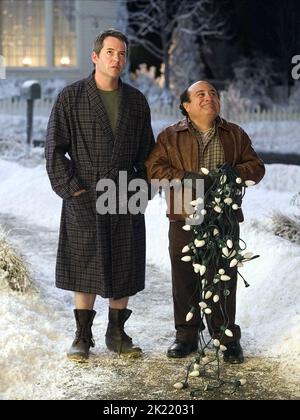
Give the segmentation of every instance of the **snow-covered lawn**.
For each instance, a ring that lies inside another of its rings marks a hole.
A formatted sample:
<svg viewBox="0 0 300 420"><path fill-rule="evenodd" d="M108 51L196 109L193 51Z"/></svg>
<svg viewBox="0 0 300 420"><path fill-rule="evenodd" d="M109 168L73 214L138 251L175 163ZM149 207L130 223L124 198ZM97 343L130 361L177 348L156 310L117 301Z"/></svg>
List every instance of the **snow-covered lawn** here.
<svg viewBox="0 0 300 420"><path fill-rule="evenodd" d="M0 160L0 210L9 227L26 230L15 231L15 243L27 257L33 272L36 289L22 296L10 291L0 290L0 314L1 318L0 335L0 394L5 398L62 398L56 386L63 384L64 372L71 370L64 356L73 336L74 326L72 315L73 304L71 293L54 288L54 266L61 201L52 191L43 164L32 168L22 166L14 162ZM238 297L237 320L242 327L243 341L246 356L256 355L276 356L289 373L299 374L300 336L300 320L299 307L300 247L273 235L270 229L270 217L273 211L281 211L289 216L298 210L289 204L292 197L300 188L300 166L268 165L265 178L258 186L248 189L243 205L246 220L241 227L241 235L250 250L262 257L249 263L240 271L252 287L246 289L240 281ZM130 308L134 309L134 315L128 324L128 330L149 355L163 355L173 336L172 306L167 236L168 226L164 201L157 196L149 204L146 214L148 278L146 290L131 299ZM96 309L98 313L95 324L97 346L94 353L110 356L103 343L106 320L106 302L99 298Z"/></svg>
<svg viewBox="0 0 300 420"><path fill-rule="evenodd" d="M240 124L249 135L253 142L255 149L262 152L289 153L300 154L300 121L265 121L260 122ZM1 130L0 135L0 139L17 139L24 142L26 141L26 117L6 115L0 114L0 124ZM34 129L32 139L44 140L48 119L47 117L42 117L36 116L34 120ZM172 118L168 120L156 120L152 122L153 130L156 137L165 127L176 122L176 119Z"/></svg>

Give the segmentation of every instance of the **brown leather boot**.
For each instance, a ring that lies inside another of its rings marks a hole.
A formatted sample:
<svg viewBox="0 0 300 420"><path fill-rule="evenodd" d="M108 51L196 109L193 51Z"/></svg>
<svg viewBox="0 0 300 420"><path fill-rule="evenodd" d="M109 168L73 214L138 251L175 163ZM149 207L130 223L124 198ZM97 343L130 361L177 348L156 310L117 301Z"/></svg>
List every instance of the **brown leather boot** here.
<svg viewBox="0 0 300 420"><path fill-rule="evenodd" d="M113 309L109 307L109 320L107 329L105 337L106 347L110 350L129 357L139 357L143 354L141 348L134 346L132 342L132 338L127 335L124 330L124 325L127 320L131 315L132 311L126 308L121 310L117 309Z"/></svg>
<svg viewBox="0 0 300 420"><path fill-rule="evenodd" d="M67 353L67 357L71 360L81 362L83 362L87 360L89 356L89 351L90 347L94 347L95 343L93 338L91 329L94 317L95 317L96 313L94 310L81 310L75 309L74 314L77 326L76 335L71 347Z"/></svg>

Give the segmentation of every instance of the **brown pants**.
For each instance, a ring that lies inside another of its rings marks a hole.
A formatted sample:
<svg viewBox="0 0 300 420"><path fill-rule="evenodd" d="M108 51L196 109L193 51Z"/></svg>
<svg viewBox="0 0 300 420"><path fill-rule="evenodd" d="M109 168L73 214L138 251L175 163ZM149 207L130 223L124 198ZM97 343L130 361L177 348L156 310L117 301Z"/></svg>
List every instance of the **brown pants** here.
<svg viewBox="0 0 300 420"><path fill-rule="evenodd" d="M170 222L169 235L169 249L172 271L172 284L175 326L177 339L188 342L197 341L199 328L202 331L205 327L201 321L201 317L199 305L201 298L196 290L197 281L199 280L199 274L196 274L191 263L180 261L183 255L182 248L193 240L193 232L185 231L182 228L185 222ZM221 331L220 327L228 323L227 327L234 333L232 338L224 336L221 343L224 343L240 339L241 335L240 327L235 324L236 302L237 270L234 268L227 272L232 279L225 283L230 291L229 296L225 299L223 293L220 294L220 299L218 303L212 303L213 306L212 313L207 320L208 328L211 336L218 339L221 335ZM187 322L186 315L192 306L196 308L193 318ZM212 281L215 273L208 268L207 277L208 282ZM226 314L226 320L224 320L224 314Z"/></svg>

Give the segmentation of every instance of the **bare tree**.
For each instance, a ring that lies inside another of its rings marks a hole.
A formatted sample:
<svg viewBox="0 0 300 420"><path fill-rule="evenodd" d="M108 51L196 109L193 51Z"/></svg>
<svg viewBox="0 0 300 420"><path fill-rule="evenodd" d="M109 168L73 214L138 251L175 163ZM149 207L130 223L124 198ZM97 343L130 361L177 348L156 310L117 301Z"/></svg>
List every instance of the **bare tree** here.
<svg viewBox="0 0 300 420"><path fill-rule="evenodd" d="M268 94L268 88L274 84L274 81L278 75L274 69L274 60L258 53L255 53L253 57L244 57L233 63L235 77L230 86L230 88L238 92L247 102L247 106L251 109L259 105L267 108L272 106L272 101Z"/></svg>
<svg viewBox="0 0 300 420"><path fill-rule="evenodd" d="M117 5L118 3L117 10L117 16L113 25L116 28L124 33L128 32L127 31L128 23L128 15L127 4L126 0L117 0Z"/></svg>
<svg viewBox="0 0 300 420"><path fill-rule="evenodd" d="M197 42L197 37L196 35L182 32L180 27L178 27L173 31L169 54L169 63L171 68L170 77L170 86L178 97L185 89L194 82L201 79L204 73L204 64L201 55L201 51ZM182 21L183 28L189 28L191 24L188 18L186 22Z"/></svg>
<svg viewBox="0 0 300 420"><path fill-rule="evenodd" d="M178 2L169 0L128 0L129 10L129 22L128 35L131 42L142 46L149 52L164 64L165 88L170 90L170 72L171 72L169 51L171 46L173 33L175 29L180 33L188 37L198 37L202 42L206 41L208 37L223 37L227 31L227 22L221 16L217 8L214 0L183 0L179 6ZM185 24L189 21L189 25Z"/></svg>

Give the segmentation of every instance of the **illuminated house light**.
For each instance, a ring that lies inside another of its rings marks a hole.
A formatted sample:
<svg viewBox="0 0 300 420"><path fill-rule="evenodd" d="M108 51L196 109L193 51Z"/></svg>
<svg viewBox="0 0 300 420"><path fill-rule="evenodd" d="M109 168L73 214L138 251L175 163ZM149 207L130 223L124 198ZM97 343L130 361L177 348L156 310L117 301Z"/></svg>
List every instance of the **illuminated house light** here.
<svg viewBox="0 0 300 420"><path fill-rule="evenodd" d="M70 58L67 56L63 56L62 58L61 56L60 63L63 66L69 66L71 62Z"/></svg>
<svg viewBox="0 0 300 420"><path fill-rule="evenodd" d="M27 67L32 65L32 59L29 57L24 57L22 61L22 64Z"/></svg>

